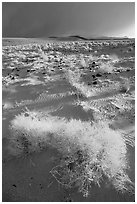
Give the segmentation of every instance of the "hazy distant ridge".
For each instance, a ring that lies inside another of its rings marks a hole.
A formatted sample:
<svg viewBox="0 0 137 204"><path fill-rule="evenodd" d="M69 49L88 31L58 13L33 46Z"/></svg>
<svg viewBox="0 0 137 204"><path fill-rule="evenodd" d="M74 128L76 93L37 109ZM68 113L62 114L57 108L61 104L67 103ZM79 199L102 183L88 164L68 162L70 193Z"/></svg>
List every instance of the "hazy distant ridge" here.
<svg viewBox="0 0 137 204"><path fill-rule="evenodd" d="M120 40L125 39L123 40L127 39L127 40L131 38L125 37L109 37L105 36L95 37L96 36L92 37L94 36L90 37L85 37L78 35L72 35L70 36L62 36L64 37L56 36L52 36L48 38L53 39L55 39L61 41L72 41L87 40Z"/></svg>

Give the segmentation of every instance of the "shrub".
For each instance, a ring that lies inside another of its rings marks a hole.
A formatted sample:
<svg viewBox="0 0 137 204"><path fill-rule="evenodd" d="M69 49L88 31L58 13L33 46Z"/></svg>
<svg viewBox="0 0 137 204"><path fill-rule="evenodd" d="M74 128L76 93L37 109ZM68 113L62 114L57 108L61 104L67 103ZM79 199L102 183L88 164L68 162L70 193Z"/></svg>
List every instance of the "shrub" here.
<svg viewBox="0 0 137 204"><path fill-rule="evenodd" d="M77 187L79 192L83 192L83 196L88 196L93 184L100 186L104 181L110 182L115 188L115 189L123 192L127 190L132 190L132 183L126 172L128 165L126 157L127 150L125 138L119 131L115 131L110 128L107 122L103 122L93 123L74 119L68 120L64 118L53 117L49 115L43 115L39 112L31 112L27 111L27 112L17 116L12 120L11 125L12 136L11 139L11 143L17 150L19 147L19 154L26 152L36 151L44 149L48 145L49 145L57 149L62 155L62 159L60 164L52 169L51 173L59 183L69 188L73 187Z"/></svg>

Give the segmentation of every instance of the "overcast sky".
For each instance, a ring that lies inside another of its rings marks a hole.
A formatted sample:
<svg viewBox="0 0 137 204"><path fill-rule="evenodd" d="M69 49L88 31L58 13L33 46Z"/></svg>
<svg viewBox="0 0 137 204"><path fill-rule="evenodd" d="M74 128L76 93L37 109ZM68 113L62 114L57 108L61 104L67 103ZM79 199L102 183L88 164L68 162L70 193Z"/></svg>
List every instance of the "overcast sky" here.
<svg viewBox="0 0 137 204"><path fill-rule="evenodd" d="M40 3L34 2L3 2L2 5L2 33L3 37L45 37L52 36L73 35L77 34L78 35L91 36L95 35L100 36L121 36L135 37L135 4L132 2L52 2L44 2Z"/></svg>

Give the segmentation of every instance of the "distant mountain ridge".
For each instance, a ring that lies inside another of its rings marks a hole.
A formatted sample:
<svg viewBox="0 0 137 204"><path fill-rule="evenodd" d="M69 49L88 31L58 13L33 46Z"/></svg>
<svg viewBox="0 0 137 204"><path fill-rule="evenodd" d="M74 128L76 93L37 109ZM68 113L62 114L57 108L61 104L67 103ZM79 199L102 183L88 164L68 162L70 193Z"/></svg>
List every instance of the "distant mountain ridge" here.
<svg viewBox="0 0 137 204"><path fill-rule="evenodd" d="M52 36L48 38L53 39L61 41L74 41L85 40L89 41L90 40L127 40L132 38L124 37L109 37L105 36L95 37L96 36L92 37L85 37L78 35L72 35L68 36L64 36L62 37L56 36Z"/></svg>

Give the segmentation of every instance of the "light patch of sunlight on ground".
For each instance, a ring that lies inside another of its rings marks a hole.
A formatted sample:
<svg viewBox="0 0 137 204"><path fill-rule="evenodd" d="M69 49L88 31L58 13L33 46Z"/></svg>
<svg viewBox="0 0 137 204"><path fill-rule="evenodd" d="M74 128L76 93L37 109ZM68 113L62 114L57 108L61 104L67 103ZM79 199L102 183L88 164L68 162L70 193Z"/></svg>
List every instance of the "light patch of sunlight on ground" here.
<svg viewBox="0 0 137 204"><path fill-rule="evenodd" d="M45 83L37 79L37 77L29 77L24 80L25 81L29 81L24 83L20 86L36 85L43 84Z"/></svg>

